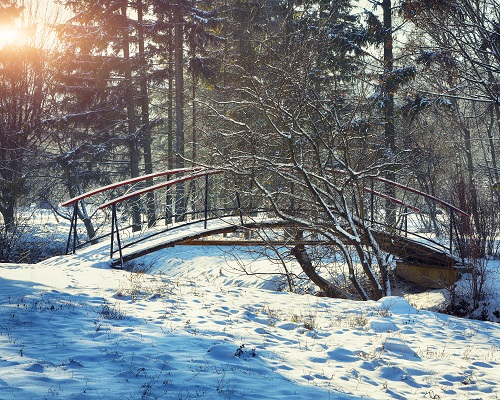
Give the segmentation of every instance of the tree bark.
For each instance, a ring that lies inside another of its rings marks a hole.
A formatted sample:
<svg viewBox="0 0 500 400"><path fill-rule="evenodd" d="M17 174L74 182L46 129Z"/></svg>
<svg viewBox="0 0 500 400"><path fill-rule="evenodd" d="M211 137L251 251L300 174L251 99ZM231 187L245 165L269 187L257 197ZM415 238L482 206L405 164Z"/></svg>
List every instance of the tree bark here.
<svg viewBox="0 0 500 400"><path fill-rule="evenodd" d="M170 50L168 57L168 81L167 104L167 157L168 169L170 170L174 169L173 140L174 133L173 128L173 108L174 90L173 83L174 79L173 56L173 52ZM167 224L172 222L172 216L174 213L174 197L171 190L168 190L166 196L166 222ZM169 42L172 42L173 36L173 28L169 30ZM169 176L167 176L168 180Z"/></svg>
<svg viewBox="0 0 500 400"><path fill-rule="evenodd" d="M386 97L384 107L384 135L386 155L390 164L391 164L396 154L396 144L394 102L394 93L392 92L390 79L394 66L393 48L392 19L392 7L391 0L383 0L382 4L383 14L384 38L383 67L383 74L384 78L383 85L383 93ZM386 216L386 224L390 227L396 225L395 204L388 199L385 206ZM389 166L385 176L388 180L395 181L396 179L395 172L393 167ZM388 184L385 188L386 193L391 197L395 197L396 193L395 187Z"/></svg>
<svg viewBox="0 0 500 400"><path fill-rule="evenodd" d="M132 81L132 74L130 62L129 35L127 31L123 31L123 55L124 61L125 91L127 115L129 150L129 162L131 179L140 175L139 168L139 162L140 158L139 153L139 148L136 133L137 128L136 123L135 108ZM139 231L141 228L141 218L140 205L135 201L132 206L132 227L133 231ZM127 15L127 5L122 5L122 14L125 18Z"/></svg>
<svg viewBox="0 0 500 400"><path fill-rule="evenodd" d="M143 22L143 0L137 0L138 26L138 41L140 65L140 81L141 103L141 115L142 135L144 158L144 171L145 175L154 173L153 172L152 149L151 145L152 143L149 113L149 100L146 70L147 67L145 57L145 46ZM152 227L156 220L155 196L153 191L146 194L148 227ZM153 185L153 180L147 180L146 185Z"/></svg>
<svg viewBox="0 0 500 400"><path fill-rule="evenodd" d="M174 53L175 75L175 102L176 136L175 146L176 154L176 168L184 168L185 145L184 130L184 77L183 73L184 63L183 35L184 37L183 17L182 10L178 6L174 12ZM180 183L176 185L176 196L175 207L176 221L183 221L185 218L186 208L185 183Z"/></svg>
<svg viewBox="0 0 500 400"><path fill-rule="evenodd" d="M314 283L321 289L323 293L326 297L339 298L345 298L344 293L329 282L323 278L317 273L307 252L304 245L298 244L292 248L291 253L294 256L304 272L309 278Z"/></svg>

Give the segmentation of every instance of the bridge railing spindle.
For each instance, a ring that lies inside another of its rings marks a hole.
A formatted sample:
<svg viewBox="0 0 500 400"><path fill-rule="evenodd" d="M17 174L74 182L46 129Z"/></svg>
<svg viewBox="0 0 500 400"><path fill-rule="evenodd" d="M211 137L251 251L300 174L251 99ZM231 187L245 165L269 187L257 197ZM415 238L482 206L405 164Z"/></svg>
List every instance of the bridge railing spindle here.
<svg viewBox="0 0 500 400"><path fill-rule="evenodd" d="M71 239L73 236L73 240L72 253L75 254L76 252L77 230L78 207L78 202L75 202L74 205L73 209L73 213L71 219L70 231L68 237L66 249L66 254L68 254Z"/></svg>
<svg viewBox="0 0 500 400"><path fill-rule="evenodd" d="M114 237L115 227L116 229L116 234L118 247L120 258L121 267L123 268L124 267L123 262L123 258L121 244L120 236L119 232L118 221L116 210L116 204L112 204L112 220L111 233L110 254L110 258L113 259L114 247Z"/></svg>
<svg viewBox="0 0 500 400"><path fill-rule="evenodd" d="M240 222L242 226L243 224L243 213L242 213L240 197L239 192L236 192L236 197L238 210L240 218Z"/></svg>
<svg viewBox="0 0 500 400"><path fill-rule="evenodd" d="M204 203L204 229L207 229L208 211L208 205L209 185L209 176L207 175L205 175L205 184Z"/></svg>
<svg viewBox="0 0 500 400"><path fill-rule="evenodd" d="M450 254L452 254L453 248L453 234L454 216L454 210L451 208L449 208L450 219L449 236L450 236L449 241L449 248Z"/></svg>

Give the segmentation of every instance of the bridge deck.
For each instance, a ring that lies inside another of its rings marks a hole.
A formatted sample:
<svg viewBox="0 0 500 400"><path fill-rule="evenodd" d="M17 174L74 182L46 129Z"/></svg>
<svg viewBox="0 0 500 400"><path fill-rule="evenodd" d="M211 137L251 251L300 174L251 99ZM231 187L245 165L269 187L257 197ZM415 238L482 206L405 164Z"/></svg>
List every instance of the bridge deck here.
<svg viewBox="0 0 500 400"><path fill-rule="evenodd" d="M298 241L279 239L266 241L261 238L251 239L237 239L233 240L217 238L213 238L214 235L233 232L240 230L298 227L297 224L290 223L282 220L264 215L250 218L246 217L242 219L238 216L229 216L205 220L185 222L170 227L160 226L151 228L139 235L125 240L122 245L122 261L115 251L111 262L114 267L123 263L162 249L179 245L222 245L245 246L270 244L294 246ZM451 267L455 262L454 258L445 251L413 239L377 231L372 231L382 250L392 254L408 262L445 267ZM315 245L329 245L327 240L302 240L300 244ZM212 237L207 240L202 238Z"/></svg>
<svg viewBox="0 0 500 400"><path fill-rule="evenodd" d="M290 225L279 219L262 217L246 218L243 219L243 226L239 216L227 216L213 219L187 222L178 224L168 228L162 226L150 228L141 236L124 243L122 247L122 257L124 262L129 261L142 256L162 249L205 237L224 233L228 233L244 229L249 229L283 227ZM121 263L120 259L113 258L112 263L115 266Z"/></svg>

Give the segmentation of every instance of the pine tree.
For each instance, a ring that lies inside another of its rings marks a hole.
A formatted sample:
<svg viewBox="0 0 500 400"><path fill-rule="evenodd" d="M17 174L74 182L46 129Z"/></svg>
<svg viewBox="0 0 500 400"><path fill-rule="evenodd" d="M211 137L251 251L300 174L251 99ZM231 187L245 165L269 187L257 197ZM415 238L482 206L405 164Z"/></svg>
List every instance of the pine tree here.
<svg viewBox="0 0 500 400"><path fill-rule="evenodd" d="M63 112L61 120L74 128L72 142L80 137L80 141L69 145L68 154L78 157L85 157L87 152L95 159L95 152L114 159L118 151L127 150L128 175L135 178L141 174L140 161L142 157L141 150L143 143L142 133L149 131L140 128L141 120L138 110L140 94L144 90L143 77L136 79L141 64L137 60L136 44L140 25L129 17L129 2L121 1L96 2L92 1L76 2L69 1L64 4L73 11L74 15L69 21L58 28L61 40L65 47L60 57L61 62L58 77L63 98ZM141 213L139 205L135 202L132 208L132 225L134 230L140 229ZM125 159L115 161L118 168L111 166L111 173L120 173ZM95 150L75 153L73 148L82 144ZM74 169L68 173L82 175ZM142 111L142 124L145 117Z"/></svg>
<svg viewBox="0 0 500 400"><path fill-rule="evenodd" d="M171 113L173 118L169 118L169 125L175 120L175 141L171 136L168 143L175 155L171 164L177 168L185 167L185 160L189 158L186 150L185 113L185 77L188 67L192 70L193 78L192 85L196 84L196 73L206 74L209 63L204 57L201 57L209 43L216 42L218 38L212 33L212 29L217 23L216 14L206 5L189 0L181 0L168 2L155 0L151 2L153 12L157 21L154 37L156 43L163 43L163 48L169 54L169 58L167 75L169 80L169 96L173 93L173 109ZM189 192L186 189L184 183L176 185L175 210L176 219L181 222L185 217ZM191 161L196 162L196 139L194 135L192 144ZM167 208L171 208L171 204L167 204ZM194 124L191 129L196 129Z"/></svg>

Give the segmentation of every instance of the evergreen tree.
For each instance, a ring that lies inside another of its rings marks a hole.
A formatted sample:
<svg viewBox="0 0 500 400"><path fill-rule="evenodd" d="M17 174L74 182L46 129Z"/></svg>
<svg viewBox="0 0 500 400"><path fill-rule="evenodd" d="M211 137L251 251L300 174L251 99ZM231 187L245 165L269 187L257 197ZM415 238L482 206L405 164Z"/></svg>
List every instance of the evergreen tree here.
<svg viewBox="0 0 500 400"><path fill-rule="evenodd" d="M137 177L142 173L140 163L143 154L141 148L145 142L150 146L147 106L148 99L144 82L146 78L144 50L143 20L139 23L129 17L129 3L125 1L81 2L68 1L64 4L71 9L74 15L67 23L59 26L60 37L65 47L60 57L59 78L61 93L64 98L62 120L74 129L72 140L77 142L68 145L67 156L62 158L68 167L68 158L90 156L95 161L96 154L116 160L108 173L124 173L122 166L128 164L128 173L130 177ZM141 219L141 210L136 202L132 208L132 222L134 230L140 229ZM75 153L74 147L85 146L86 151ZM151 153L147 151L148 168L151 169ZM71 169L80 177L82 172ZM81 190L81 188L70 188L70 191ZM71 166L82 165L72 161ZM142 49L137 50L138 41ZM92 168L99 169L94 165L88 165ZM71 179L73 183L79 180Z"/></svg>
<svg viewBox="0 0 500 400"><path fill-rule="evenodd" d="M398 145L399 139L397 124L397 108L395 97L400 88L416 77L416 68L412 65L399 67L395 65L395 35L404 25L394 23L393 15L396 9L391 0L383 0L382 2L370 1L373 5L375 11L366 11L368 30L368 35L372 43L379 48L382 46L380 64L379 83L375 95L371 97L375 105L381 111L381 121L383 128L383 151L380 155L386 160L385 177L392 181L398 181L396 173L403 164L402 154L404 150ZM386 203L386 223L388 227L394 227L396 223L395 206L389 199ZM387 184L386 189L388 195L392 197L396 195L395 187ZM381 15L376 14L380 9Z"/></svg>
<svg viewBox="0 0 500 400"><path fill-rule="evenodd" d="M195 66L196 62L185 63L186 47L192 59L203 60L200 55L211 36L208 31L213 15L191 2L172 3L163 1L138 0L133 2L117 1L103 1L65 2L74 14L71 20L59 28L62 40L66 43L66 50L61 56L61 71L59 75L65 107L64 121L74 127L78 125L82 141L102 150L115 158L126 148L130 176L135 177L142 173L151 173L153 169L152 136L151 105L150 87L155 83L162 85L168 80L168 93L175 89L175 113L171 111L167 117L169 125L175 120L175 140L168 138L171 147L175 144L175 163L169 163L169 167L182 167L189 156L185 153L185 135L184 76L188 64ZM176 212L179 218L184 218L187 201L183 184L177 186ZM154 197L151 193L147 200L148 222L150 226L155 222ZM138 230L140 223L140 210L137 206L133 211L133 227ZM140 167L140 159L144 159L144 169ZM68 155L76 156L76 152L68 151ZM174 153L172 148L168 158Z"/></svg>
<svg viewBox="0 0 500 400"><path fill-rule="evenodd" d="M154 41L157 46L169 54L167 73L169 79L169 93L173 93L174 105L172 115L175 122L175 138L169 140L170 146L175 153L175 158L172 163L175 167L180 168L185 167L185 160L190 157L192 162L196 162L196 137L193 136L191 156L186 152L185 105L185 75L189 67L192 72L193 79L191 83L195 93L196 78L199 74L204 75L209 75L214 59L205 57L207 47L212 43L218 42L220 38L213 33L213 29L218 25L219 21L214 11L210 10L209 5L188 0L180 0L178 1L152 1L152 10L156 20L154 31ZM183 220L187 209L188 193L183 183L176 185L175 212L177 220ZM195 123L191 129L196 130ZM193 98L193 104L197 100ZM173 119L169 118L170 124Z"/></svg>

